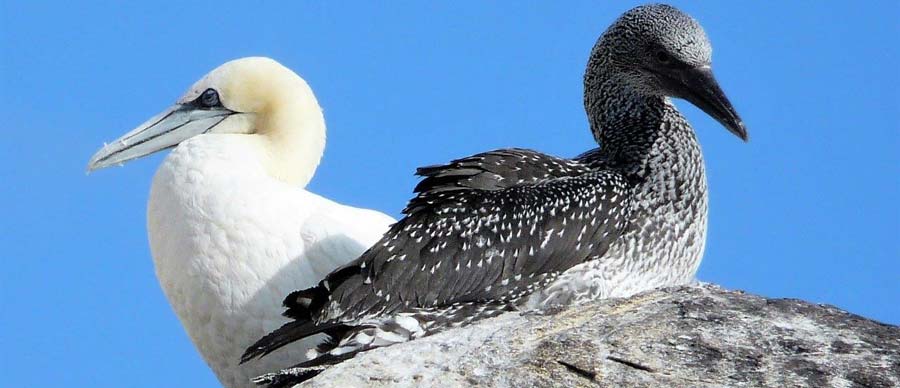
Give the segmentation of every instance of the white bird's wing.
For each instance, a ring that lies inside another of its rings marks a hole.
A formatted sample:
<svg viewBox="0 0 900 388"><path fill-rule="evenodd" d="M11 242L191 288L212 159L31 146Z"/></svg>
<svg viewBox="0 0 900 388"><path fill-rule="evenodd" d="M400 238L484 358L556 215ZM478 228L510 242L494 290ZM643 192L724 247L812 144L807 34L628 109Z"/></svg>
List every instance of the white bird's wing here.
<svg viewBox="0 0 900 388"><path fill-rule="evenodd" d="M305 255L317 279L322 279L336 269L350 262L358 257L381 238L395 220L387 215L373 210L350 207L333 202L326 199L310 217L310 221L303 224L302 237L307 247Z"/></svg>

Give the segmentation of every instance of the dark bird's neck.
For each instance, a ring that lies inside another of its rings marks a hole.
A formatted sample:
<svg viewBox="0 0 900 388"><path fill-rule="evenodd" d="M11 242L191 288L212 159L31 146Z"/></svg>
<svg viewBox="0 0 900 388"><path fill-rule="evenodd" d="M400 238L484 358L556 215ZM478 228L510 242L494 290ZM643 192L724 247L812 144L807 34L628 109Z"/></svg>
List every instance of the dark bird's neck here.
<svg viewBox="0 0 900 388"><path fill-rule="evenodd" d="M640 290L672 284L690 282L701 260L705 243L707 212L707 189L703 157L693 129L667 97L635 91L627 86L629 74L614 67L600 56L594 54L585 74L585 91L584 100L593 135L600 146L588 162L601 168L616 170L626 175L634 184L631 199L631 220L619 241L610 248L607 257L618 258L623 265L606 264L606 260L598 260L599 272L621 280L606 282L608 296L624 296Z"/></svg>
<svg viewBox="0 0 900 388"><path fill-rule="evenodd" d="M672 162L702 164L702 156L693 129L667 97L635 90L627 85L628 73L617 69L606 56L594 54L588 64L584 79L584 104L594 138L600 146L605 165L627 173L633 177L646 178L660 171L648 162L661 153L675 152L684 156ZM668 169L672 166L656 166Z"/></svg>

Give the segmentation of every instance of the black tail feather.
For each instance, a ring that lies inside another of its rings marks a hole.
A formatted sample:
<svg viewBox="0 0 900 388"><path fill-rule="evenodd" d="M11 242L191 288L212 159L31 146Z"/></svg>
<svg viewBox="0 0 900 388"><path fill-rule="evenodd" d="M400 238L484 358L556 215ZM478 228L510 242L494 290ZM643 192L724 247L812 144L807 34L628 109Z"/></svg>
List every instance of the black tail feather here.
<svg viewBox="0 0 900 388"><path fill-rule="evenodd" d="M253 379L253 383L264 386L267 388L283 388L290 387L310 379L322 372L328 367L344 361L354 357L359 352L351 352L346 354L338 355L324 354L312 360L307 361L281 371L260 376Z"/></svg>
<svg viewBox="0 0 900 388"><path fill-rule="evenodd" d="M361 269L359 265L350 264L334 272L316 286L302 290L292 292L283 300L283 305L286 309L283 316L294 319L260 339L248 348L242 356L240 362L244 363L252 359L264 356L292 342L323 332L331 336L335 333L340 333L343 324L336 322L315 323L314 312L320 311L328 300L332 287L336 287L349 278L360 273Z"/></svg>
<svg viewBox="0 0 900 388"><path fill-rule="evenodd" d="M290 368L278 372L270 373L252 379L252 382L257 385L264 386L267 388L287 388L303 382L314 377L325 370L323 369L299 368Z"/></svg>
<svg viewBox="0 0 900 388"><path fill-rule="evenodd" d="M348 264L334 271L321 281L316 286L305 289L292 292L283 300L283 305L286 309L283 315L287 317L302 321L313 320L314 312L319 312L330 299L331 291L337 288L346 281L362 273L362 268L357 261Z"/></svg>
<svg viewBox="0 0 900 388"><path fill-rule="evenodd" d="M319 327L308 321L304 323L291 322L265 337L248 349L243 358L242 362L268 353L295 340L318 333L324 333L330 337L317 347L318 356L287 369L258 377L253 381L268 388L289 387L312 378L331 366L349 359L359 353L391 344L384 342L387 338L379 336L379 332L391 333L402 340L393 343L405 342L422 336L428 336L453 327L464 326L483 319L495 317L503 313L516 310L516 301L489 301L462 303L435 309L424 309L412 315L405 315L405 319L413 318L418 322L420 329L410 328L408 322L402 324L390 315L380 322L352 326L337 324L324 324ZM362 334L368 339L361 342L356 336ZM374 341L380 337L382 342Z"/></svg>
<svg viewBox="0 0 900 388"><path fill-rule="evenodd" d="M319 325L309 320L300 320L287 323L278 329L268 334L249 347L242 356L240 363L242 364L252 359L264 356L292 342L338 327L343 325L336 323L327 323Z"/></svg>
<svg viewBox="0 0 900 388"><path fill-rule="evenodd" d="M327 291L320 286L317 286L306 289L292 292L283 300L283 305L286 309L283 314L286 317L292 318L296 320L307 321L311 320L311 311L315 302L323 297L327 299Z"/></svg>

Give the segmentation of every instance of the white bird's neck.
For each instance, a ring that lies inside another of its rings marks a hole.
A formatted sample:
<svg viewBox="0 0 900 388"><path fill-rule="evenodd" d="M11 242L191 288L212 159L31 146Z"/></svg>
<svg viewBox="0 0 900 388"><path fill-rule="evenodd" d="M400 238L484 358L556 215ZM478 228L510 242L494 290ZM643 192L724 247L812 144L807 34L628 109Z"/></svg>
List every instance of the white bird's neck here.
<svg viewBox="0 0 900 388"><path fill-rule="evenodd" d="M264 138L268 159L265 164L270 176L296 187L305 187L311 179L323 155L326 137L326 131L323 112L311 94L305 98L281 98L280 102L269 107L265 113L259 116L258 134Z"/></svg>

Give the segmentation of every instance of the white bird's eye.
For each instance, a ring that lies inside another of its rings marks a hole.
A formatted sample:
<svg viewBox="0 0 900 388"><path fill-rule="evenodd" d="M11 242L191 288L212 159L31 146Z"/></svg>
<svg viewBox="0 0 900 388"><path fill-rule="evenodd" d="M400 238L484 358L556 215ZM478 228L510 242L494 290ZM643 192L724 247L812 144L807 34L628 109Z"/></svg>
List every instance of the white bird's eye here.
<svg viewBox="0 0 900 388"><path fill-rule="evenodd" d="M198 101L203 107L211 108L212 107L220 106L221 104L217 90L211 88L206 90L199 96Z"/></svg>

